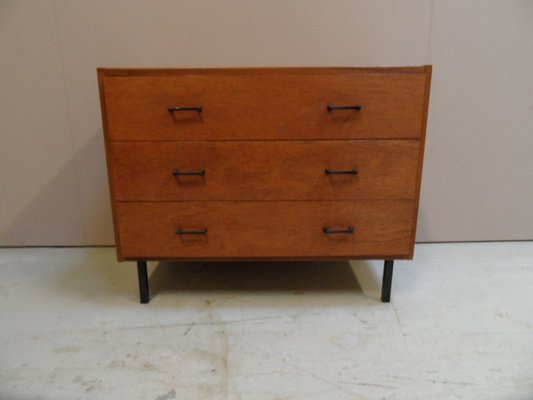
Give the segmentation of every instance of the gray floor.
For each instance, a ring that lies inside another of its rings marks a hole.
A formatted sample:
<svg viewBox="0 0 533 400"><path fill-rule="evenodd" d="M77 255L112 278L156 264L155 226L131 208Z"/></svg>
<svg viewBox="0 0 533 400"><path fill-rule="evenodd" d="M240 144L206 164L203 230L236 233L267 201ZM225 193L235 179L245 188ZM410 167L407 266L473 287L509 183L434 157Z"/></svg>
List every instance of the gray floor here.
<svg viewBox="0 0 533 400"><path fill-rule="evenodd" d="M118 264L112 248L72 249L0 249L0 399L151 399L155 400L190 399L533 399L533 242L417 245L414 261L396 262L391 304L380 304L379 296L382 262L368 261L309 264L150 264L152 301L149 305L139 305L134 263Z"/></svg>

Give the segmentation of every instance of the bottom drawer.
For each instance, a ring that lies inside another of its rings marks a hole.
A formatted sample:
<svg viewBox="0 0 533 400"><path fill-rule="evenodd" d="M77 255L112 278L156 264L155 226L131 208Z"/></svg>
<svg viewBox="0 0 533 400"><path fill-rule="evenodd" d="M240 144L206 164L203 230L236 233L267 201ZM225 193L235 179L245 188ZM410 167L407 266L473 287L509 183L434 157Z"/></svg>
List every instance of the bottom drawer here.
<svg viewBox="0 0 533 400"><path fill-rule="evenodd" d="M413 201L409 200L377 201L228 202L119 202L116 206L116 220L118 224L119 259L180 259L184 260L247 259L256 259L369 258L408 258L412 257Z"/></svg>

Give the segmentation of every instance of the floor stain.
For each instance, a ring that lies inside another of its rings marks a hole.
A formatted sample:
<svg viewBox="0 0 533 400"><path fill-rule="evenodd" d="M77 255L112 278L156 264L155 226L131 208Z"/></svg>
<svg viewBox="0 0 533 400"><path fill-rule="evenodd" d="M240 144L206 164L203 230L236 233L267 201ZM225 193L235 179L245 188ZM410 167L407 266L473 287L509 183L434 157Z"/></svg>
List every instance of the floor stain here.
<svg viewBox="0 0 533 400"><path fill-rule="evenodd" d="M147 361L143 363L142 368L143 371L155 371L159 369L152 363L148 361Z"/></svg>
<svg viewBox="0 0 533 400"><path fill-rule="evenodd" d="M531 326L527 323L523 321L521 321L515 318L510 314L508 312L500 311L496 310L495 313L499 318L506 320L517 325L519 325L528 329L529 330L531 330Z"/></svg>
<svg viewBox="0 0 533 400"><path fill-rule="evenodd" d="M85 392L89 393L94 391L100 389L101 387L102 380L99 379L85 380L80 376L76 376L73 382L79 384L84 388Z"/></svg>
<svg viewBox="0 0 533 400"><path fill-rule="evenodd" d="M160 395L155 399L158 400L166 400L175 399L176 397L176 392L173 388L172 390L165 394L161 395Z"/></svg>
<svg viewBox="0 0 533 400"><path fill-rule="evenodd" d="M329 339L330 342L337 347L343 350L352 351L357 349L361 349L366 347L368 343L370 338L369 334L365 330L358 333L354 332L347 332L340 334L332 335Z"/></svg>
<svg viewBox="0 0 533 400"><path fill-rule="evenodd" d="M217 366L215 376L219 379L218 384L216 389L212 387L205 391L204 395L207 395L208 390L214 390L221 396L220 398L226 399L228 398L230 374L229 361L229 349L228 336L226 331L225 322L218 314L216 310L213 306L214 301L206 300L206 304L209 306L208 315L209 321L218 328L214 331L210 341L210 347L215 356L213 361Z"/></svg>
<svg viewBox="0 0 533 400"><path fill-rule="evenodd" d="M121 360L112 360L107 366L108 368L113 369L121 369L126 368L126 362Z"/></svg>
<svg viewBox="0 0 533 400"><path fill-rule="evenodd" d="M186 330L183 335L183 336L187 336L187 334L191 331L195 324L196 323L192 323Z"/></svg>

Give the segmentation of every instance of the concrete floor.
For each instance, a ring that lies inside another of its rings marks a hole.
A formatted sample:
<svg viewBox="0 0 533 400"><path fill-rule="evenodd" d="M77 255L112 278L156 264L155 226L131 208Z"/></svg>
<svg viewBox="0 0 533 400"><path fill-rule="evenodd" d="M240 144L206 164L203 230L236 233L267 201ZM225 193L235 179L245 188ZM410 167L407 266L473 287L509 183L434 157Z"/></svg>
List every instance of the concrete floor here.
<svg viewBox="0 0 533 400"><path fill-rule="evenodd" d="M0 249L0 399L146 399L155 400L188 399L505 399L533 400L533 242L506 243L417 245L415 260L396 263L391 304L381 304L379 298L382 262L374 261L274 264L150 264L152 300L148 306L139 304L134 263L116 263L114 248L52 249Z"/></svg>

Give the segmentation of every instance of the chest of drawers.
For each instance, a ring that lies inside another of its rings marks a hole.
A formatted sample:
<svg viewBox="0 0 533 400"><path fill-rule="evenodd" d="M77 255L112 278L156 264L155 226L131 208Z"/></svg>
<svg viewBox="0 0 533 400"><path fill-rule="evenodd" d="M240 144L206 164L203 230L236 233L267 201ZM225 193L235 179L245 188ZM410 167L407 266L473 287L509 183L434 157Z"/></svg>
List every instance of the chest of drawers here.
<svg viewBox="0 0 533 400"><path fill-rule="evenodd" d="M222 69L98 69L98 75L118 260L137 260L141 302L149 302L146 260L220 261L225 260L315 260L369 258L385 259L382 300L389 301L394 259L411 259L413 255L431 75L431 66L393 68L270 68Z"/></svg>

